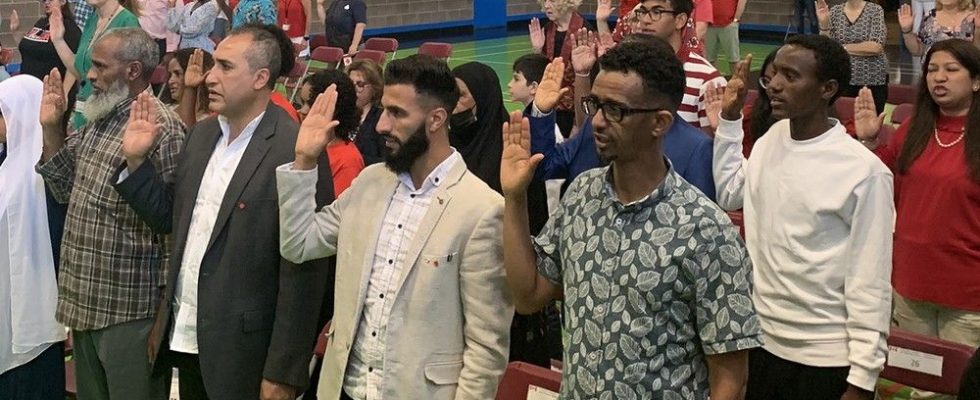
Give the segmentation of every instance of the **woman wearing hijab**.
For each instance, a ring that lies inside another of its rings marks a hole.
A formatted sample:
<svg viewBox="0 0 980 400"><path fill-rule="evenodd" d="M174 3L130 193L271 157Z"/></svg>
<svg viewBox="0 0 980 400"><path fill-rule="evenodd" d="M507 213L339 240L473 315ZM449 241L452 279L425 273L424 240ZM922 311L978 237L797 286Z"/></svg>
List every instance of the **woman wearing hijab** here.
<svg viewBox="0 0 980 400"><path fill-rule="evenodd" d="M42 92L42 82L33 76L22 75L0 82L0 180L3 188L0 192L0 398L15 400L64 399L64 352L61 343L65 338L65 328L55 321L55 311L58 297L55 265L56 245L51 233L60 234L60 228L54 230L48 225L60 215L63 224L64 208L49 211L44 182L33 169L42 152L42 132L38 118Z"/></svg>
<svg viewBox="0 0 980 400"><path fill-rule="evenodd" d="M500 161L503 143L501 129L508 116L503 103L500 81L495 71L487 65L475 61L458 66L453 71L460 93L460 98L450 120L450 143L462 156L469 170L496 191L500 192ZM516 315L512 327L510 360L515 361L525 361L548 367L551 358L560 357L561 346L559 322L556 309L549 307L541 312L526 316ZM537 234L548 219L547 199L544 183L533 181L528 190L529 220L532 234Z"/></svg>

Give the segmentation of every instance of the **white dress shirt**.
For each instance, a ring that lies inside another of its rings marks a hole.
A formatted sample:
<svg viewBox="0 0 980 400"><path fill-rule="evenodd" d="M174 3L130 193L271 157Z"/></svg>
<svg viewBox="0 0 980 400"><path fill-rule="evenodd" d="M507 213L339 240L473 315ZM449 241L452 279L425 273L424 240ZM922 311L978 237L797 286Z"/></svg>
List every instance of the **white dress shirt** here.
<svg viewBox="0 0 980 400"><path fill-rule="evenodd" d="M199 352L197 337L198 282L201 263L208 246L225 192L254 133L265 112L263 112L248 124L237 138L229 143L229 127L227 119L221 116L218 117L221 134L207 166L200 185L192 214L176 288L173 308L174 316L174 326L170 339L170 349L179 352L194 354Z"/></svg>
<svg viewBox="0 0 980 400"><path fill-rule="evenodd" d="M417 190L409 173L397 174L400 182L383 218L379 241L375 250L373 265L367 289L365 302L344 381L343 390L355 400L374 400L382 398L386 324L392 318L391 313L399 277L406 265L410 265L416 260L405 260L405 255L417 232L419 225L426 213L439 185L444 181L447 173L459 162L463 162L458 152L454 152L434 169Z"/></svg>

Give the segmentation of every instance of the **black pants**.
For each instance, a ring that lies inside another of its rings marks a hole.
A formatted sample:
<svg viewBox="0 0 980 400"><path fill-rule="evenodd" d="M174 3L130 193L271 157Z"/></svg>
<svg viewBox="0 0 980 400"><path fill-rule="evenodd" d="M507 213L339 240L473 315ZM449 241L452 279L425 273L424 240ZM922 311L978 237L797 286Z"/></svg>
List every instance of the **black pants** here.
<svg viewBox="0 0 980 400"><path fill-rule="evenodd" d="M344 392L342 388L340 395L339 400L354 400Z"/></svg>
<svg viewBox="0 0 980 400"><path fill-rule="evenodd" d="M19 366L0 375L0 399L9 400L65 400L65 379L64 350L63 341L53 344L33 360L23 365Z"/></svg>
<svg viewBox="0 0 980 400"><path fill-rule="evenodd" d="M847 378L849 371L849 367L812 367L779 358L761 348L750 350L749 363L749 376L745 400L839 400L848 387Z"/></svg>
<svg viewBox="0 0 980 400"><path fill-rule="evenodd" d="M875 105L876 111L879 115L884 112L886 101L887 103L888 89L888 85L866 85L871 90ZM848 85L842 91L842 95L848 97L857 97L862 86Z"/></svg>
<svg viewBox="0 0 980 400"><path fill-rule="evenodd" d="M575 122L575 114L574 110L557 110L555 116L556 114L556 123L564 138L568 138L570 135Z"/></svg>
<svg viewBox="0 0 980 400"><path fill-rule="evenodd" d="M170 367L178 369L179 394L181 400L207 400L208 398L204 384L199 362L199 355L184 353L167 350L167 352L160 355Z"/></svg>

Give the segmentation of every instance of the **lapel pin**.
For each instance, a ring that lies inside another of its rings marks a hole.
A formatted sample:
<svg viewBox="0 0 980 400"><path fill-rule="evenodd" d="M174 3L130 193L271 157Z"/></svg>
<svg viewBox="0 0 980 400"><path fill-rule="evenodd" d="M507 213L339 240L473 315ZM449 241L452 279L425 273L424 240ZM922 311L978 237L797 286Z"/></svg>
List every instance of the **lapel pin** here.
<svg viewBox="0 0 980 400"><path fill-rule="evenodd" d="M244 202L239 202L238 207L240 209L245 209L246 206Z"/></svg>

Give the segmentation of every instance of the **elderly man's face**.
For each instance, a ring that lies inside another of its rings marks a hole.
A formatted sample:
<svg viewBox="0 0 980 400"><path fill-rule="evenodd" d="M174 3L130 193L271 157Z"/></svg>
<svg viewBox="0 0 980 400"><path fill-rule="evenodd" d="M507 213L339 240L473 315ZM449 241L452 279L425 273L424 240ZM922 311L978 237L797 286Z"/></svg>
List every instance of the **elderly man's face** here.
<svg viewBox="0 0 980 400"><path fill-rule="evenodd" d="M122 62L117 55L118 50L125 44L117 37L111 36L98 41L94 47L91 54L92 66L86 75L93 88L93 94L108 91L113 84L118 85L123 81L127 84L139 77L141 70L138 62Z"/></svg>

